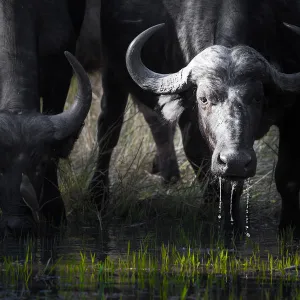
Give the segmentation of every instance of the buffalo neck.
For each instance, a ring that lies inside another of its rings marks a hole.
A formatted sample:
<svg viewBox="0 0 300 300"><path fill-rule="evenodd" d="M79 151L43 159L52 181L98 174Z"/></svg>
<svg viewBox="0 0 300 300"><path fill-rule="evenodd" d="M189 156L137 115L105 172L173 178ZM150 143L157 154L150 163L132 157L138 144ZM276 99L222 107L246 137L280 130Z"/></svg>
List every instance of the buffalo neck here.
<svg viewBox="0 0 300 300"><path fill-rule="evenodd" d="M38 88L38 75L37 38L35 22L35 11L31 2L26 0L4 0L0 2L0 109L31 110L38 110L39 97Z"/></svg>
<svg viewBox="0 0 300 300"><path fill-rule="evenodd" d="M173 13L172 18L178 34L183 37L179 41L183 56L184 56L185 65L191 61L195 56L206 48L213 45L220 45L230 47L246 44L254 48L265 56L274 53L274 40L276 40L276 20L274 10L275 5L269 4L269 1L253 0L248 0L244 1L238 0L196 0L182 1L180 5L175 8L171 0L165 0ZM178 18L178 15L182 15L181 11L183 14L182 18Z"/></svg>

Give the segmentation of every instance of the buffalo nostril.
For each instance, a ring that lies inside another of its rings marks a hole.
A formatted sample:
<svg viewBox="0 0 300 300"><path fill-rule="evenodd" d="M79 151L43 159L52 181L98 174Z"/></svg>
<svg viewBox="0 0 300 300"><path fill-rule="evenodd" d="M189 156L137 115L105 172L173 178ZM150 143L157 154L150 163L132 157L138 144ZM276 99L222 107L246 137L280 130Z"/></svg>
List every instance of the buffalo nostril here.
<svg viewBox="0 0 300 300"><path fill-rule="evenodd" d="M226 154L221 152L218 156L218 161L220 164L224 164L226 165L228 161L228 158Z"/></svg>
<svg viewBox="0 0 300 300"><path fill-rule="evenodd" d="M238 166L247 168L251 163L252 162L252 158L251 154L245 151L223 151L219 153L218 158L218 163L221 165L225 165L229 167L234 166Z"/></svg>
<svg viewBox="0 0 300 300"><path fill-rule="evenodd" d="M245 153L244 162L245 167L247 167L251 164L252 160L252 156L248 153Z"/></svg>

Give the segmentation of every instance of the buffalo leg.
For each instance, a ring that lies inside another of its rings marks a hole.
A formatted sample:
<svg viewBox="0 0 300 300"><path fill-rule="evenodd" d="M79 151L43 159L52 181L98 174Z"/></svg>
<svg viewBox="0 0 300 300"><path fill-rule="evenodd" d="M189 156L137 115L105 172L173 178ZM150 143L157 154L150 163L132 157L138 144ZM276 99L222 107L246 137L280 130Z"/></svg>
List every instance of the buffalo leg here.
<svg viewBox="0 0 300 300"><path fill-rule="evenodd" d="M97 206L98 210L104 211L107 207L108 202L109 182L109 166L113 149L117 144L122 126L126 104L127 103L128 93L122 89L122 85L118 84L113 72L106 70L102 78L103 95L101 101L101 111L98 120L98 155L96 163L96 167L89 187L92 198Z"/></svg>
<svg viewBox="0 0 300 300"><path fill-rule="evenodd" d="M60 159L56 158L48 164L45 176L44 184L43 189L43 196L40 205L43 209L41 211L47 220L51 221L56 225L54 226L59 226L61 223L66 221L66 216L64 203L62 199L58 184L57 172L57 168L59 160Z"/></svg>
<svg viewBox="0 0 300 300"><path fill-rule="evenodd" d="M290 226L294 226L299 227L300 223L299 202L300 179L299 166L300 168L299 154L298 139L294 132L299 132L300 126L298 123L298 116L292 116L294 117L287 118L284 123L279 126L280 137L279 138L279 147L278 160L275 173L275 178L277 189L281 196L282 200L281 216L280 221L279 228L284 229Z"/></svg>
<svg viewBox="0 0 300 300"><path fill-rule="evenodd" d="M156 154L153 161L152 170L152 174L159 173L162 177L165 183L175 183L180 179L180 175L175 151L174 142L174 137L176 129L176 123L170 123L165 120L162 115L147 107L140 102L136 101L138 105L140 112L142 112L146 121L150 127L152 135L156 145Z"/></svg>
<svg viewBox="0 0 300 300"><path fill-rule="evenodd" d="M48 84L44 86L43 95L43 114L57 114L63 111L69 88L72 75L72 71L64 55L54 56L52 61L48 60L46 65L43 66L45 70L48 70L45 80ZM57 169L59 160L56 156L48 165L46 170L43 188L43 196L40 205L42 208L42 213L47 219L52 221L58 226L61 222L66 220L65 206L60 193L58 183ZM50 72L53 68L56 72ZM61 70L57 73L57 69Z"/></svg>

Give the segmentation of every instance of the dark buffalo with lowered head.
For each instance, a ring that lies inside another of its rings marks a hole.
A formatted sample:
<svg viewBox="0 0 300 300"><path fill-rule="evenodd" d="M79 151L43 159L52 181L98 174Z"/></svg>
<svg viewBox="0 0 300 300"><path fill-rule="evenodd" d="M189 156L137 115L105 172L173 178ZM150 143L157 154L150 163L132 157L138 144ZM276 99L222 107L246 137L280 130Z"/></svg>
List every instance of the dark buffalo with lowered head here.
<svg viewBox="0 0 300 300"><path fill-rule="evenodd" d="M243 0L218 1L196 0L181 1L173 0L142 1L138 0L123 1L113 0L101 2L101 34L103 62L102 76L103 94L98 125L99 152L96 169L91 184L99 208L106 207L108 187L108 169L112 151L118 140L128 94L131 94L145 106L171 121L178 120L182 134L185 152L199 179L205 178L209 172L223 179L221 194L227 211L230 207L228 199L232 196L227 180L236 182L232 197L232 218L239 224L239 200L242 193L244 180L256 173L256 155L253 148L254 141L264 136L272 125L278 126L280 132L279 155L276 170L276 182L278 190L282 197L282 206L280 228L299 224L299 201L298 197L300 185L297 140L294 133L299 131L300 127L299 111L300 105L298 92L300 87L300 74L292 74L299 71L300 63L300 42L293 33L284 26L283 21L298 17L299 8L295 1ZM172 133L161 135L163 131L168 132L166 127L154 128L163 139L159 141L165 146L171 145ZM170 153L165 159L164 170L176 170L176 161ZM131 42L126 58L128 73L124 59L128 47ZM211 182L212 190L218 182ZM157 25L164 22L165 26Z"/></svg>
<svg viewBox="0 0 300 300"><path fill-rule="evenodd" d="M35 231L37 218L40 214L57 226L66 218L65 209L58 186L57 171L57 165L59 158L68 156L77 137L89 110L91 102L91 88L88 76L80 64L71 53L75 53L76 42L78 37L84 13L84 1L80 0L76 1L58 0L49 1L21 0L5 0L0 3L0 112L0 184L1 232L11 232L18 235ZM63 111L72 75L72 68L77 78L78 87L74 102L68 110Z"/></svg>

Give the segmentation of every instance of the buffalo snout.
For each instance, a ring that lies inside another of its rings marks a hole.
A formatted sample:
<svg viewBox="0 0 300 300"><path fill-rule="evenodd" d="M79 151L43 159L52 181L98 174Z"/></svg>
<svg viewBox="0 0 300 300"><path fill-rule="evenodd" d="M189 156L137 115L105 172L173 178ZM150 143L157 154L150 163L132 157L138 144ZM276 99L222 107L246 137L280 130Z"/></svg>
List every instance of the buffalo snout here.
<svg viewBox="0 0 300 300"><path fill-rule="evenodd" d="M224 149L219 151L213 156L212 167L212 172L217 175L226 178L245 179L254 176L256 171L256 156L254 150L228 149Z"/></svg>

